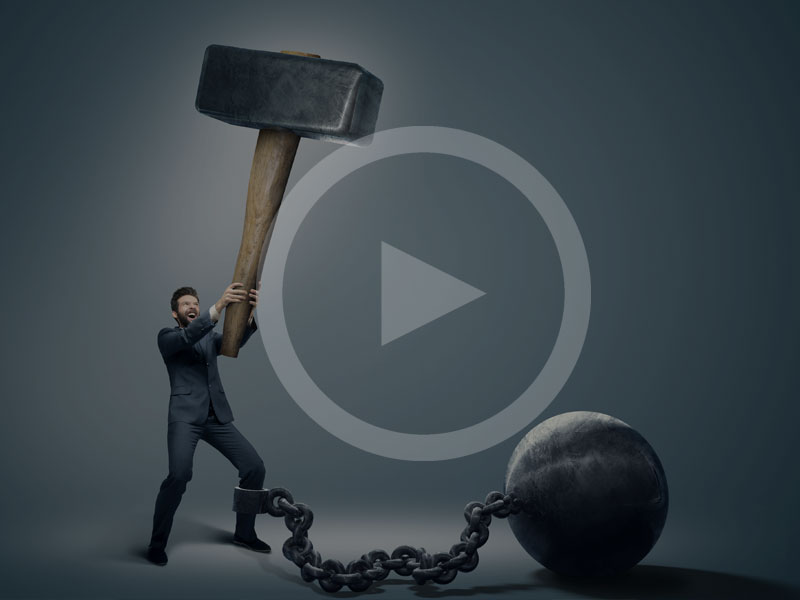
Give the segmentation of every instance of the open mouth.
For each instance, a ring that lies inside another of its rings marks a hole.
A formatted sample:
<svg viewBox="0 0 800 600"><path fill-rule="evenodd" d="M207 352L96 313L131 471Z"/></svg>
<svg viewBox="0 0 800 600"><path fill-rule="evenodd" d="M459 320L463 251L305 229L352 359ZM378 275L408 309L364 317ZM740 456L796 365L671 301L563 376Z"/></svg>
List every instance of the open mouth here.
<svg viewBox="0 0 800 600"><path fill-rule="evenodd" d="M192 319L196 318L197 314L193 312L189 312L188 314L187 312L187 318Z"/></svg>

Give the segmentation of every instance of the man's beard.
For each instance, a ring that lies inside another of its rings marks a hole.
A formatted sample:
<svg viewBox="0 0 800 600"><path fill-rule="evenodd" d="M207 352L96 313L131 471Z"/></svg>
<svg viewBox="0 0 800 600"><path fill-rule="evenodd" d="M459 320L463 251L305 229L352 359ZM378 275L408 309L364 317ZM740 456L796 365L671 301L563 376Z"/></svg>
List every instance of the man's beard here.
<svg viewBox="0 0 800 600"><path fill-rule="evenodd" d="M186 328L191 322L186 315L180 314L178 314L178 316L179 326L182 328Z"/></svg>

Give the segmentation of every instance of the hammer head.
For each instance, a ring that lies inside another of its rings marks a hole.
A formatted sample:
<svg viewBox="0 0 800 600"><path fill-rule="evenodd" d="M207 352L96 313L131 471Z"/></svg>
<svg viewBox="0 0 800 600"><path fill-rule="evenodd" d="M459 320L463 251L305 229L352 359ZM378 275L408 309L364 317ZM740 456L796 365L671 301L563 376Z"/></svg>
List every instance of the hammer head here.
<svg viewBox="0 0 800 600"><path fill-rule="evenodd" d="M287 129L300 136L342 143L351 142L374 133L383 87L382 81L357 64L289 54L243 49L229 46L211 45L206 50L196 100L196 107L199 112L232 124L260 129Z"/></svg>

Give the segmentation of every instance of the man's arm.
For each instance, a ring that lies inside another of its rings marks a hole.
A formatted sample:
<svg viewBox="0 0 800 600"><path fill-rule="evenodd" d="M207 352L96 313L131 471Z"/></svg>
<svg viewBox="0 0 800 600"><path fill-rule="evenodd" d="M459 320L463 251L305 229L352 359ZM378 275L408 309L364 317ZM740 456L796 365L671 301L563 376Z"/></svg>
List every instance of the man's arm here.
<svg viewBox="0 0 800 600"><path fill-rule="evenodd" d="M246 292L235 288L242 287L242 283L233 283L224 291L222 296L211 309L200 314L184 328L176 329L162 329L158 336L158 344L162 355L165 359L174 354L195 344L207 334L212 331L221 311L230 303L243 301L247 296ZM216 319L211 318L216 312Z"/></svg>
<svg viewBox="0 0 800 600"><path fill-rule="evenodd" d="M248 327L245 332L239 347L241 348L258 328L255 319L255 314L258 302L261 283L260 279L258 282L257 289L251 289L249 293L251 310L248 322Z"/></svg>
<svg viewBox="0 0 800 600"><path fill-rule="evenodd" d="M244 333L238 348L241 348L258 328L252 315L248 322L248 326ZM219 355L221 348L221 344L223 337L223 335L214 330L214 343L217 355ZM212 306L212 319L216 322L219 318L218 314L215 320L213 316L214 311Z"/></svg>
<svg viewBox="0 0 800 600"><path fill-rule="evenodd" d="M158 335L158 346L164 359L184 349L192 346L207 334L213 330L214 324L211 320L209 310L202 313L185 328L177 329L170 329L166 328L161 330Z"/></svg>
<svg viewBox="0 0 800 600"><path fill-rule="evenodd" d="M239 347L243 347L253 334L258 328L254 318L251 316L248 322L248 326L244 333Z"/></svg>
<svg viewBox="0 0 800 600"><path fill-rule="evenodd" d="M252 306L248 322L248 326L245 331L239 345L239 348L243 347L258 327L255 321L255 312L258 301L258 295L262 282L258 281L258 289L251 289L249 294L250 298L249 302ZM222 335L214 331L214 340L216 352L218 356L221 348ZM219 318L219 311L215 314L214 307L212 307L211 318L216 322Z"/></svg>

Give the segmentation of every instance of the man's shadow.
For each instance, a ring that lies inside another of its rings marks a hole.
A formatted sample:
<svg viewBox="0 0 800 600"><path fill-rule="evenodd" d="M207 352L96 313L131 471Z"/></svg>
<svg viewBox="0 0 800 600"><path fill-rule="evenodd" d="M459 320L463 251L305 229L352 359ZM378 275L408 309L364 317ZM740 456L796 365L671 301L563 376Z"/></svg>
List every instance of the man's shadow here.
<svg viewBox="0 0 800 600"><path fill-rule="evenodd" d="M232 543L232 531L213 526L198 520L176 517L170 541L170 549L174 549L184 545L199 543ZM120 532L109 533L108 537L100 540L95 550L105 557L112 560L137 562L141 560L146 560L147 548L147 527L138 525L135 527L131 527L125 538L131 540L139 538L136 542L132 542L123 549L118 547L115 541L119 538ZM142 531L146 532L143 537Z"/></svg>
<svg viewBox="0 0 800 600"><path fill-rule="evenodd" d="M230 546L230 548L255 561L261 570L287 581L295 582L295 577L280 566L279 561L270 559L277 552L279 560L284 561L280 546L276 547L272 542L272 554L257 553L232 544L233 535L232 529L223 529L195 519L176 517L169 549L174 550L182 546L200 543L210 543ZM110 546L104 554L106 558L128 562L138 562L146 561L147 548L146 543L131 544L125 551L114 553ZM295 567L286 561L290 571ZM305 585L299 575L296 580ZM141 526L137 531L141 533Z"/></svg>

